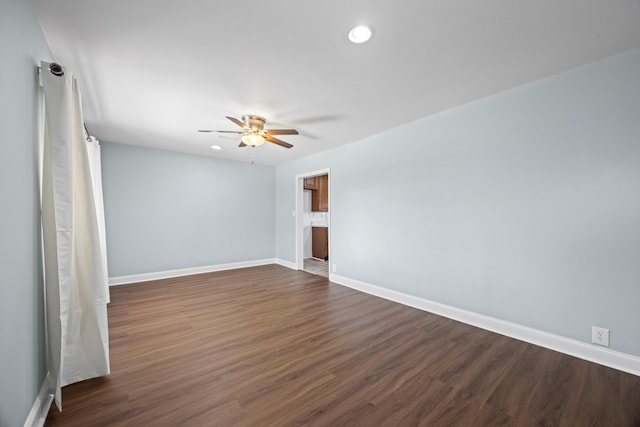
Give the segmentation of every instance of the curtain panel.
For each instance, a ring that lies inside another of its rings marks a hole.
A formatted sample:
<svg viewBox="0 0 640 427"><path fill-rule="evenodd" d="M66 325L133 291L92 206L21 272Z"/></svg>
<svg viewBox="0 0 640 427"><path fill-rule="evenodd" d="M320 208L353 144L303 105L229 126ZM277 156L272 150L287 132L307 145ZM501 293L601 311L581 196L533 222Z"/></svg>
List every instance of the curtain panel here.
<svg viewBox="0 0 640 427"><path fill-rule="evenodd" d="M57 407L62 411L61 388L68 384L109 374L109 358L107 312L108 292L104 219L100 171L100 155L98 141L85 139L80 95L77 82L68 70L63 68L64 74L60 76L50 72L49 63L43 62L41 66L42 87L44 94L44 131L41 191L46 310L47 356L51 387Z"/></svg>

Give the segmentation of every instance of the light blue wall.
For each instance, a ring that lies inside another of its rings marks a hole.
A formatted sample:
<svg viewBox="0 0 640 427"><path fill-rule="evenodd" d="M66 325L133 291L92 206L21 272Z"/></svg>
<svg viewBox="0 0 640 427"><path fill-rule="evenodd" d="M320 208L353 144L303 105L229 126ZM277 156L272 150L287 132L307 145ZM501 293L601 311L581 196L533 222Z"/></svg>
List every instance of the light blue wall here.
<svg viewBox="0 0 640 427"><path fill-rule="evenodd" d="M110 277L270 258L274 258L274 199L274 167L190 155L118 144L102 143L102 164L109 270Z"/></svg>
<svg viewBox="0 0 640 427"><path fill-rule="evenodd" d="M35 70L41 60L51 60L49 49L28 0L1 0L0 5L0 92L0 198L2 205L0 214L0 303L0 427L22 426L35 400L46 374L44 339L43 292L42 272L40 266L40 236L37 155L37 95L38 81Z"/></svg>
<svg viewBox="0 0 640 427"><path fill-rule="evenodd" d="M331 263L337 265L337 274L590 343L591 325L611 328L611 348L640 357L640 144L640 49L438 114L339 148L280 166L276 170L276 257L295 261L294 175L323 168L331 168Z"/></svg>

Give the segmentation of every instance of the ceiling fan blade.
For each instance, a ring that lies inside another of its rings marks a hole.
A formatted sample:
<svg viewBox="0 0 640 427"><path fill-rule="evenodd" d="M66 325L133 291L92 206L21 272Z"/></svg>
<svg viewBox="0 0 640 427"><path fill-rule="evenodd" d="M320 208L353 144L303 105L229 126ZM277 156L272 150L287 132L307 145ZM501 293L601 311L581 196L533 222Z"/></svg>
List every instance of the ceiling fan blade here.
<svg viewBox="0 0 640 427"><path fill-rule="evenodd" d="M299 134L297 130L293 129L266 129L264 130L267 134L272 135L297 135Z"/></svg>
<svg viewBox="0 0 640 427"><path fill-rule="evenodd" d="M293 145L273 137L267 134L266 136L265 134L265 139L268 141L284 147L286 148L290 148L294 146Z"/></svg>
<svg viewBox="0 0 640 427"><path fill-rule="evenodd" d="M239 142L241 143L237 146L239 147L243 147L248 146L243 142Z"/></svg>
<svg viewBox="0 0 640 427"><path fill-rule="evenodd" d="M234 131L218 130L214 130L205 129L201 130L198 130L198 132L205 133L219 133L238 134L244 134L247 132L239 131Z"/></svg>
<svg viewBox="0 0 640 427"><path fill-rule="evenodd" d="M225 116L226 118L242 128L245 129L247 128L245 124L239 120L235 118L229 116Z"/></svg>

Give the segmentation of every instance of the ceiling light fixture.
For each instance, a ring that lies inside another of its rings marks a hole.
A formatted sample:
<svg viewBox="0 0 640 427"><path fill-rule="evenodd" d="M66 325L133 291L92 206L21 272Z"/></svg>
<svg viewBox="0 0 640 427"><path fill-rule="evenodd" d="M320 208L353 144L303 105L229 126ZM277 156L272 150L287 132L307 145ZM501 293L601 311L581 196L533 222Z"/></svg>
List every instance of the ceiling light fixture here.
<svg viewBox="0 0 640 427"><path fill-rule="evenodd" d="M216 150L221 150L222 148L221 146L217 145L213 145L212 144L211 149Z"/></svg>
<svg viewBox="0 0 640 427"><path fill-rule="evenodd" d="M265 141L265 138L258 134L252 133L242 137L241 139L244 144L251 146L258 146L262 145Z"/></svg>
<svg viewBox="0 0 640 427"><path fill-rule="evenodd" d="M372 35L372 31L369 27L365 26L357 26L351 30L348 34L349 40L354 43L363 43L369 40Z"/></svg>

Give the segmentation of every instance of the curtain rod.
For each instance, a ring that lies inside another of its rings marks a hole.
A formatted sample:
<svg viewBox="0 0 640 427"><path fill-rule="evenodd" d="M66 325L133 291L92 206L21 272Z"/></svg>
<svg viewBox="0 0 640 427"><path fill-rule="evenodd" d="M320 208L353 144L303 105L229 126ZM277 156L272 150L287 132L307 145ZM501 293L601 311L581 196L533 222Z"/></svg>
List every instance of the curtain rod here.
<svg viewBox="0 0 640 427"><path fill-rule="evenodd" d="M50 72L56 76L62 76L64 75L64 71L62 67L62 66L57 63L50 63L49 68ZM84 130L86 135L85 138L88 142L92 141L90 132L89 132L85 122L83 122L83 124ZM40 66L37 66L37 74L40 74L42 70Z"/></svg>

